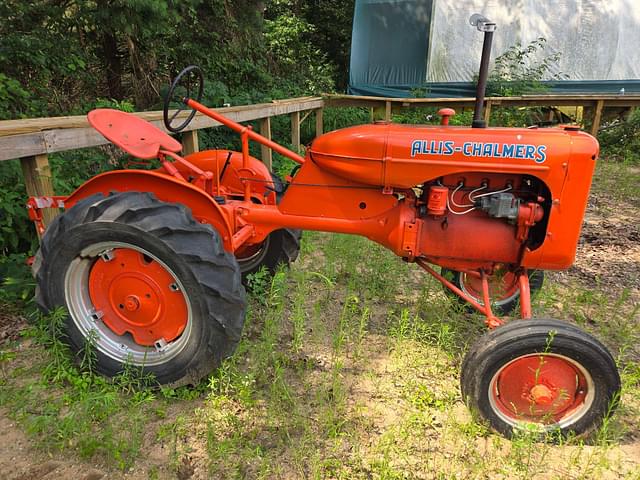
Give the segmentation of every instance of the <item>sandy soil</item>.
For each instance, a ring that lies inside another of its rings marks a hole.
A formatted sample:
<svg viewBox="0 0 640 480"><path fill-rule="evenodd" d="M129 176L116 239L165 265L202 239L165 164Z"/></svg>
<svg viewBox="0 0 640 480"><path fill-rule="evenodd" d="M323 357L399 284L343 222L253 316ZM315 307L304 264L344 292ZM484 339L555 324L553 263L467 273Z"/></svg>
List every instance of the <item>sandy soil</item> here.
<svg viewBox="0 0 640 480"><path fill-rule="evenodd" d="M574 281L584 286L595 287L609 293L614 297L621 295L624 290L628 290L631 297L637 303L640 299L640 217L637 207L631 204L622 204L615 202L601 194L592 194L584 222L574 264L567 272L553 272L551 276L563 283L568 284Z"/></svg>

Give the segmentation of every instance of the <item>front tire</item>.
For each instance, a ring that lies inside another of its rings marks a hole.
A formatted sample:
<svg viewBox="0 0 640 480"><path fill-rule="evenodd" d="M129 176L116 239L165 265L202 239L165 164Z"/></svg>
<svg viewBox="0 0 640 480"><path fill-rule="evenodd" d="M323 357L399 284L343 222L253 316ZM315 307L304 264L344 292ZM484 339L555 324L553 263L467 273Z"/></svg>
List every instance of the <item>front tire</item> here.
<svg viewBox="0 0 640 480"><path fill-rule="evenodd" d="M69 311L65 321L66 340L74 354L84 349L89 339L95 350L97 371L108 376L118 375L129 364L153 375L160 384L180 385L197 383L235 350L241 336L246 306L245 294L237 262L223 248L218 234L211 226L197 223L183 205L160 202L152 193L126 192L105 196L97 194L82 200L54 221L45 233L34 269L37 286L37 302L45 312L61 306Z"/></svg>
<svg viewBox="0 0 640 480"><path fill-rule="evenodd" d="M508 437L529 424L539 433L558 432L564 437L572 432L578 436L587 435L601 424L604 418L613 412L619 398L620 379L615 362L608 350L596 339L572 324L548 319L514 321L488 333L477 340L465 357L461 373L461 392L469 408L488 421L493 428Z"/></svg>

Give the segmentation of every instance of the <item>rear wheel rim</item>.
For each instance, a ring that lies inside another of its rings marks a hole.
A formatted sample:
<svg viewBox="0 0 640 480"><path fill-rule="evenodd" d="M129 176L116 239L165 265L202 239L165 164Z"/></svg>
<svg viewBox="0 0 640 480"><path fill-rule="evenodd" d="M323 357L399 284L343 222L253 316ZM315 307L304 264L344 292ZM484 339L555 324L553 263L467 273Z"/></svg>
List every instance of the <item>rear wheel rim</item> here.
<svg viewBox="0 0 640 480"><path fill-rule="evenodd" d="M562 429L574 424L587 413L593 404L595 396L595 390L592 377L582 365L570 358L562 355L549 353L533 353L516 358L500 368L494 375L489 385L489 402L493 411L501 420L514 427L532 423L545 430Z"/></svg>
<svg viewBox="0 0 640 480"><path fill-rule="evenodd" d="M499 276L489 276L489 293L493 304L500 307L510 303L519 296L519 286L518 277L512 272L507 272ZM480 305L484 305L482 289L482 282L480 278L461 272L460 287L463 292L476 300Z"/></svg>
<svg viewBox="0 0 640 480"><path fill-rule="evenodd" d="M100 242L85 248L70 264L65 275L65 299L72 320L84 338L91 340L97 350L116 361L139 366L151 366L166 363L184 350L192 334L193 325L191 304L183 285L177 276L165 263L148 251L135 245L119 242Z"/></svg>

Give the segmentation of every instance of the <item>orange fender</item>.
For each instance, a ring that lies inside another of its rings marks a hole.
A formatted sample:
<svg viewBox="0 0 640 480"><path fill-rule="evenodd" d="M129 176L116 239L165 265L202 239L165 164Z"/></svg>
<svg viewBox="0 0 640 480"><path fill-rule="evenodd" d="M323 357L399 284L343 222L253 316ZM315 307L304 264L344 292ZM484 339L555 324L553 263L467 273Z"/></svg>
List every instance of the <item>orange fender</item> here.
<svg viewBox="0 0 640 480"><path fill-rule="evenodd" d="M252 197L255 202L265 205L276 205L277 197L274 191L275 187L269 170L263 162L249 155L248 169L244 170L242 153L228 150L207 150L188 155L184 158L204 171L211 171L215 177L218 173L221 177L220 183L228 192L230 196L240 197L244 196L245 182L250 182L252 189ZM189 174L188 169L181 165L176 165L178 169L186 178ZM225 169L228 158L229 162Z"/></svg>

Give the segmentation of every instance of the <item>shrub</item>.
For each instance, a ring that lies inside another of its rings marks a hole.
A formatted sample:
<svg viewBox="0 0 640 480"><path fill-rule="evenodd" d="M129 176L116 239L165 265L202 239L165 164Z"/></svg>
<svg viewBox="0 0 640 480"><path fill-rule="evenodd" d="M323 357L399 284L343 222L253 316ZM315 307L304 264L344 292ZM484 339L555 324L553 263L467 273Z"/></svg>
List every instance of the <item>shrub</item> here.
<svg viewBox="0 0 640 480"><path fill-rule="evenodd" d="M630 114L626 120L618 120L603 127L598 135L603 155L609 159L620 160L637 165L640 164L640 109L635 108Z"/></svg>

